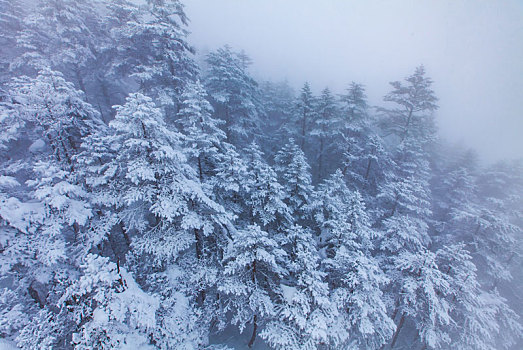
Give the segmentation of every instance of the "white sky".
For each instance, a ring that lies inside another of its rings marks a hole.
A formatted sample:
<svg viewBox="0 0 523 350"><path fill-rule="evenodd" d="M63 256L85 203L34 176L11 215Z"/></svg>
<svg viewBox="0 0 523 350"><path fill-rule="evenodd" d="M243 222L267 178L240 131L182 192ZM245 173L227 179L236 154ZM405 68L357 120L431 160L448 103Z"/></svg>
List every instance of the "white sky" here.
<svg viewBox="0 0 523 350"><path fill-rule="evenodd" d="M371 105L381 104L382 96L390 90L388 82L401 79L413 72L416 66L423 63L435 82L434 89L440 100L440 109L436 114L442 135L452 141L461 142L476 149L488 160L523 157L523 0L437 0L432 1L414 0L393 1L379 0L344 1L338 0L185 0L186 11L190 19L191 42L201 51L210 50L226 44L246 51L254 61L252 71L257 78L276 80L286 79L298 89L307 79L318 93L326 85L336 92L342 92L351 80L366 84Z"/></svg>

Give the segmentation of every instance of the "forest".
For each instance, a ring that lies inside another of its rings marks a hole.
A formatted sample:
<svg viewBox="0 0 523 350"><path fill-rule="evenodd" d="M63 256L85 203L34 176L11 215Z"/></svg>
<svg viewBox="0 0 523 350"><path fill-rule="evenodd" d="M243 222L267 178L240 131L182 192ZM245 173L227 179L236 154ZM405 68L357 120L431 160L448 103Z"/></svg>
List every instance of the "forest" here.
<svg viewBox="0 0 523 350"><path fill-rule="evenodd" d="M317 95L309 82L296 92L286 81L259 81L249 72L253 61L241 48L219 47L201 58L189 41L190 23L181 0L0 0L0 348L43 349L380 349L462 349L466 350L517 349L523 346L523 260L522 255L523 161L501 161L487 165L474 151L446 142L439 136L435 116L439 104L426 66L412 67L412 74L392 82L379 108L369 105L364 84L349 81L341 94L325 88Z"/></svg>

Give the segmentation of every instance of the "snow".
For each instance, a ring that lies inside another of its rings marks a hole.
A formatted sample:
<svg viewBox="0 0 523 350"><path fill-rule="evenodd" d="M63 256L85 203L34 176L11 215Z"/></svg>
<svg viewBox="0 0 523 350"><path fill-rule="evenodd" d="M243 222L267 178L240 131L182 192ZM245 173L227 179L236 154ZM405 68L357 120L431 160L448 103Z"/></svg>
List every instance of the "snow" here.
<svg viewBox="0 0 523 350"><path fill-rule="evenodd" d="M351 83L345 95L338 95L325 88L318 97L307 82L296 97L289 85L257 82L249 73L250 58L228 46L209 52L201 68L192 55L183 3L178 0L116 1L37 0L38 4L21 9L17 0L0 0L2 31L1 62L10 62L12 69L0 72L0 281L0 335L0 348L59 348L72 339L74 348L167 349L245 349L254 330L254 349L309 350L328 348L377 349L390 347L393 334L398 335L397 348L445 348L509 349L523 332L517 298L510 292L520 290L521 205L523 163L512 162L486 167L460 151L445 149L436 132L433 112L438 108L431 80L421 65L406 80L393 82L385 100L387 108L370 108L362 84Z"/></svg>
<svg viewBox="0 0 523 350"><path fill-rule="evenodd" d="M16 344L14 342L3 339L0 339L0 350L17 350Z"/></svg>
<svg viewBox="0 0 523 350"><path fill-rule="evenodd" d="M20 185L20 184L15 178L10 176L0 175L0 186L6 188L15 187Z"/></svg>
<svg viewBox="0 0 523 350"><path fill-rule="evenodd" d="M33 153L38 153L43 151L45 147L45 143L42 139L38 139L32 143L29 148L29 151Z"/></svg>
<svg viewBox="0 0 523 350"><path fill-rule="evenodd" d="M292 287L281 284L280 286L282 290L283 294L284 297L287 303L292 304L293 302L294 297L297 291L295 287Z"/></svg>

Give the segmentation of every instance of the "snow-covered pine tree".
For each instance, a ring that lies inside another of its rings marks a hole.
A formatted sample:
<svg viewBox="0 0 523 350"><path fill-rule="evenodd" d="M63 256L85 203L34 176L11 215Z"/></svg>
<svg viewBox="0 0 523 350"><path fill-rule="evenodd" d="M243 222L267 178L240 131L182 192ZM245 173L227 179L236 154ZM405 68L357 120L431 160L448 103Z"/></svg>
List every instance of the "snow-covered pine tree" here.
<svg viewBox="0 0 523 350"><path fill-rule="evenodd" d="M322 182L314 193L309 204L306 209L312 216L316 226L320 250L323 257L332 258L335 256L337 250L345 240L345 234L351 234L351 213L347 210L353 196L353 192L349 190L344 180L343 175L339 169L336 172Z"/></svg>
<svg viewBox="0 0 523 350"><path fill-rule="evenodd" d="M220 162L217 165L214 176L210 180L210 184L213 188L213 195L216 201L226 208L227 212L234 214L237 216L245 212L244 200L249 192L250 185L248 179L248 171L246 162L240 156L233 145L227 143L223 143L223 151L219 157Z"/></svg>
<svg viewBox="0 0 523 350"><path fill-rule="evenodd" d="M491 284L488 288L495 288L499 282L512 280L511 272L513 262L517 265L518 257L521 253L518 249L523 239L523 232L520 214L516 208L520 208L523 202L523 178L521 174L523 167L521 162L514 161L512 162L500 162L486 169L478 180L479 189L478 198L480 205L480 214L472 236L470 230L467 238L474 243L472 251L479 267L486 272L486 276L479 276L483 283Z"/></svg>
<svg viewBox="0 0 523 350"><path fill-rule="evenodd" d="M256 224L272 233L278 232L292 221L290 214L289 209L283 200L285 196L283 188L279 183L275 171L266 162L263 158L263 154L257 144L253 142L249 146L245 151L248 177L247 178L247 185L250 191L244 200L247 207L243 219L249 224Z"/></svg>
<svg viewBox="0 0 523 350"><path fill-rule="evenodd" d="M23 131L18 132L22 138L17 143L6 145L12 156L24 160L21 166L12 167L10 175L24 178L29 188L29 196L17 198L23 202L32 200L40 203L45 209L41 219L46 221L51 232L51 241L58 239L64 240L62 230L68 227L78 234L79 226L84 225L90 214L90 205L86 203L87 195L76 173L74 158L79 152L81 138L97 130L101 124L98 113L88 104L82 100L82 93L65 81L60 73L44 68L35 79L26 77L15 79L10 93L13 103L9 112ZM45 234L39 240L45 241ZM26 218L31 221L31 215Z"/></svg>
<svg viewBox="0 0 523 350"><path fill-rule="evenodd" d="M53 277L53 271L59 272L58 263L63 262L65 242L63 236L59 234L51 237L41 234L39 230L43 225L45 214L44 205L35 200L28 199L29 195L21 196L24 188L13 176L1 175L2 183L0 187L0 244L2 252L0 258L1 274L4 287L0 301L0 306L2 310L0 326L3 338L12 340L34 322L35 317L41 308L46 308L47 301L46 292L50 287ZM41 330L45 333L45 326L41 325ZM48 229L47 233L56 233ZM47 333L44 337L51 336Z"/></svg>
<svg viewBox="0 0 523 350"><path fill-rule="evenodd" d="M24 20L23 28L20 32L17 41L23 52L14 65L27 69L33 69L38 71L46 67L60 71L68 81L74 82L77 88L87 94L89 79L91 78L98 52L99 43L103 41L100 28L101 16L97 11L99 4L97 0L82 1L66 0L52 0L48 1L38 1L35 8ZM90 96L86 96L88 101Z"/></svg>
<svg viewBox="0 0 523 350"><path fill-rule="evenodd" d="M87 254L81 266L82 274L80 278L68 287L58 304L68 311L75 324L71 341L72 345L77 349L108 348L147 347L150 343L150 334L156 326L156 314L159 302L158 298L147 294L142 291L128 272L123 268L119 268L107 258L92 254Z"/></svg>
<svg viewBox="0 0 523 350"><path fill-rule="evenodd" d="M383 99L396 104L393 109L381 109L385 114L385 118L381 121L383 130L389 133L391 141L397 143L391 155L394 162L393 170L382 184L379 195L383 212L377 223L384 232L379 248L383 251L382 266L392 281L387 292L394 296L395 303L392 307L391 318L398 324L389 346L394 347L407 318L419 332L421 342L427 346L435 347L448 342L445 327L449 324L448 307L444 297L448 292L448 282L445 277L437 268L434 254L427 249L431 240L429 236L429 221L432 215L432 195L429 183L431 177L430 156L429 150L435 137L435 128L432 112L438 108L436 104L437 99L431 89L432 79L425 77L425 69L421 66L416 69L414 74L406 78L406 84L397 81L391 83L393 90Z"/></svg>
<svg viewBox="0 0 523 350"><path fill-rule="evenodd" d="M24 77L16 78L12 84L10 95L13 101L12 107L16 109L13 113L17 114L19 119L25 123L29 132L40 135L40 139L33 138L31 142L45 143L51 148L54 158L72 170L74 166L73 157L79 153L81 138L88 135L103 125L99 116L92 106L83 100L83 93L75 89L73 85L65 80L61 73L45 68L34 78Z"/></svg>
<svg viewBox="0 0 523 350"><path fill-rule="evenodd" d="M426 278L430 280L436 267L432 262L424 263L425 258L432 259L426 248L430 241L427 221L431 214L430 207L430 195L427 191L428 184L415 176L402 178L398 177L385 185L380 195L391 205L390 212L385 214L386 218L381 221L383 232L380 247L384 254L382 260L384 269L392 282L388 291L396 300L391 316L395 320L398 314L400 314L397 328L391 346L395 345L397 337L403 326L406 316L413 317L421 316L413 312L406 303L411 303L407 299L402 298L413 279L422 281ZM420 308L420 312L428 311ZM386 203L381 204L387 209ZM430 275L422 276L423 272ZM418 288L424 287L419 285L413 292Z"/></svg>
<svg viewBox="0 0 523 350"><path fill-rule="evenodd" d="M306 146L312 124L315 118L316 104L316 98L314 97L308 82L306 82L300 91L300 94L297 98L293 115L294 124L295 124L294 128L297 139L302 150L305 154L308 154L308 149Z"/></svg>
<svg viewBox="0 0 523 350"><path fill-rule="evenodd" d="M399 149L402 155L401 164L392 180L383 187L380 196L392 204L391 211L381 223L385 234L379 246L383 253L383 267L393 281L388 292L395 296L396 300L391 316L397 323L395 334L391 342L391 348L396 344L399 334L406 322L413 322L418 331L420 340L425 347L436 348L449 342L447 331L450 322L447 296L450 292L448 277L438 269L435 259L435 254L428 250L430 241L428 224L431 216L431 195L427 180L429 171L427 162L422 159L427 156L415 140L404 140Z"/></svg>
<svg viewBox="0 0 523 350"><path fill-rule="evenodd" d="M294 225L287 230L286 237L286 245L289 264L289 274L281 285L282 295L276 307L277 317L268 323L266 327L260 335L272 346L277 349L316 349L329 344L332 335L331 324L336 311L332 306L329 299L329 289L325 280L325 273L320 270L319 264L320 258L316 248L316 242L310 230L304 228L298 225Z"/></svg>
<svg viewBox="0 0 523 350"><path fill-rule="evenodd" d="M516 315L500 292L511 294L510 289L503 287L512 277L510 273L517 270L510 268L512 260L518 256L517 243L519 228L511 215L511 208L517 207L520 182L515 179L509 180L510 175L517 166L513 166L503 175L504 169L495 174L478 177L479 170L474 157L468 152L459 155L439 174L435 190L437 197L436 206L437 234L441 267L443 272L449 274L450 279L458 279L451 290L456 292L452 299L458 324L465 322L465 327L453 330L454 337L460 338L464 348L506 347L515 342L511 334L518 334L520 326ZM506 196L506 188L513 188L516 195ZM476 263L481 273L476 273ZM478 310L485 310L484 315ZM504 213L497 213L498 209ZM471 330L476 326L476 331Z"/></svg>
<svg viewBox="0 0 523 350"><path fill-rule="evenodd" d="M344 153L345 172L349 177L351 183L359 184L360 189L364 189L361 185L363 179L368 179L367 169L373 166L369 164L365 168L365 158L366 138L370 136L370 119L368 114L367 97L363 85L353 82L348 87L346 94L340 96L341 107L340 130L341 137L337 144L339 151ZM367 163L372 163L370 157L367 161Z"/></svg>
<svg viewBox="0 0 523 350"><path fill-rule="evenodd" d="M224 256L225 273L218 289L226 295L225 308L233 313L232 323L238 325L242 332L248 322L253 322L253 331L249 346L255 341L258 328L276 314L274 308L281 296L280 280L286 273L288 264L285 251L281 247L284 237L284 230L291 222L289 210L283 201L284 196L282 186L277 182L276 172L264 161L262 152L254 141L245 151L245 160L232 169L234 178L243 172L246 177L238 179L228 191L232 196L228 196L228 201L232 199L234 207L238 210L237 228L230 232L232 241Z"/></svg>
<svg viewBox="0 0 523 350"><path fill-rule="evenodd" d="M400 289L392 317L394 320L399 314L399 319L390 346L391 350L395 345L407 319L412 322L418 333L418 339L423 347L433 349L439 348L449 343L448 327L451 323L449 302L450 286L447 276L439 270L436 261L436 255L423 247L420 251L413 252L405 251L399 253L394 262L398 274L390 272L393 278L398 278Z"/></svg>
<svg viewBox="0 0 523 350"><path fill-rule="evenodd" d="M180 149L182 136L167 129L161 113L155 106L151 99L141 94L130 95L125 106L117 106L117 115L110 125L111 132L101 132L86 140L83 147L87 150L98 150L92 154L88 151L86 157L94 156L99 161L108 162L102 167L98 167L93 169L98 177L90 184L94 186L106 186L106 198L108 203L116 205L120 217L127 230L147 231L153 205L162 207L159 196L163 195L164 201L168 198L167 174L171 175L179 168L172 165L177 162L184 166L185 156ZM182 240L187 246L190 239Z"/></svg>
<svg viewBox="0 0 523 350"><path fill-rule="evenodd" d="M372 255L373 246L372 241L376 239L377 233L370 227L370 221L361 196L358 192L352 192L346 186L342 172L338 170L321 184L315 193L310 208L320 232L320 239L326 258L323 262L323 268L327 275L332 295L331 299L335 308L339 311L333 324L336 344L357 344L361 347L372 349L378 348L391 337L394 326L386 311L386 306L381 289L388 281L377 261Z"/></svg>
<svg viewBox="0 0 523 350"><path fill-rule="evenodd" d="M280 176L281 182L285 193L284 197L284 201L287 205L295 221L303 220L305 215L304 208L308 203L313 190L311 183L311 176L309 170L310 168L303 152L295 142L292 137L288 143L284 145L282 149L275 154L275 169Z"/></svg>
<svg viewBox="0 0 523 350"><path fill-rule="evenodd" d="M228 219L233 219L240 211L249 189L247 168L236 152L234 146L225 141L226 135L218 126L224 122L222 120L213 118L212 113L213 109L206 99L206 93L202 85L198 82L194 84L189 84L188 89L182 97L182 107L178 115L178 122L181 126L181 130L186 136L185 141L186 147L189 151L189 160L192 166L196 169L204 190L208 195L226 208ZM220 331L226 324L226 318L222 310L223 306L218 296L219 292L213 290L219 283L222 268L221 263L225 242L217 240L212 235L208 238L202 237L201 242L197 241L196 252L199 257L198 267L188 265L187 269L191 270L196 277L192 282L202 288L198 299L203 305L202 316L215 326ZM228 232L234 229L229 221L222 229ZM205 254L198 252L205 250ZM193 287L187 284L187 288Z"/></svg>
<svg viewBox="0 0 523 350"><path fill-rule="evenodd" d="M331 136L335 134L336 126L339 116L338 106L334 97L328 88L325 88L321 93L317 100L315 117L312 123L310 135L318 139L318 145L317 152L311 152L315 155L311 159L317 161L318 166L315 170L317 182L319 182L323 179L324 175L330 173L329 164L333 163L332 155L334 144Z"/></svg>
<svg viewBox="0 0 523 350"><path fill-rule="evenodd" d="M260 83L260 100L263 106L264 114L264 118L261 124L262 132L262 137L260 141L262 149L266 154L274 154L286 143L289 137L295 136L292 121L293 108L295 100L295 93L293 89L286 80L279 82L274 82L268 81Z"/></svg>
<svg viewBox="0 0 523 350"><path fill-rule="evenodd" d="M36 347L43 343L52 346L64 346L72 330L69 316L58 309L56 304L66 287L76 276L76 261L81 243L79 239L93 214L89 201L89 196L75 170L74 157L78 154L81 138L97 130L101 124L98 115L91 106L83 101L83 94L63 79L61 74L44 68L36 78L23 77L15 80L9 93L12 103L8 111L19 127L17 139L3 144L16 162L4 163L6 173L3 177L4 182L17 191L2 191L1 215L3 223L2 231L3 267L2 277L10 276L9 288L16 292L25 312L27 323L19 331L19 344L23 347ZM26 345L24 333L30 338L30 343Z"/></svg>
<svg viewBox="0 0 523 350"><path fill-rule="evenodd" d="M228 46L225 46L215 51L208 54L206 58L207 70L205 77L205 84L215 111L214 116L226 122L224 126L227 137L227 141L237 146L246 140L250 140L257 134L259 127L258 125L261 114L263 115L262 106L259 100L258 84L249 74L247 70L248 66L248 62Z"/></svg>
<svg viewBox="0 0 523 350"><path fill-rule="evenodd" d="M386 116L381 122L384 130L389 131L399 142L393 152L394 167L387 180L381 185L380 196L384 201L383 205L385 210L391 210L383 214L382 224L398 227L395 223L410 221L417 229L413 231L414 237L404 236L407 240L411 239L422 245L428 243L427 226L427 221L431 214L431 196L429 182L431 173L428 149L435 136L434 120L431 114L438 106L434 103L438 100L430 88L432 81L425 77L425 72L423 66L417 68L414 74L405 79L409 83L405 87L399 82L392 82L393 91L384 97L386 101L395 102L399 107L391 109L382 109ZM391 246L386 249L395 249ZM404 217L397 220L396 217Z"/></svg>
<svg viewBox="0 0 523 350"><path fill-rule="evenodd" d="M346 90L346 93L340 96L340 101L342 104L342 111L347 114L343 119L349 124L345 126L350 130L360 131L367 126L367 115L368 111L367 97L364 85L353 81Z"/></svg>
<svg viewBox="0 0 523 350"><path fill-rule="evenodd" d="M0 214L3 222L2 229L2 275L11 277L13 286L32 299L33 303L43 307L48 305L48 298L44 292L53 289L54 278L69 268L69 259L73 259L77 242L78 231L85 226L92 213L86 198L87 194L81 186L75 184L73 176L59 167L59 163L51 161L40 161L33 164L34 180L27 180L28 190L27 197L18 198L12 194L2 191L2 205L0 209ZM18 194L23 187L18 187Z"/></svg>
<svg viewBox="0 0 523 350"><path fill-rule="evenodd" d="M213 109L210 104L206 99L206 93L199 81L195 83L187 85L186 90L181 98L181 103L177 121L180 126L180 130L186 137L187 148L191 151L192 164L198 171L198 175L201 182L209 181L209 178L213 176L217 167L221 160L219 155L223 150L222 142L225 140L225 133L218 127L224 121L212 118Z"/></svg>
<svg viewBox="0 0 523 350"><path fill-rule="evenodd" d="M135 274L137 280L148 293L159 293L161 304L158 312L159 322L166 325L178 324L179 329L190 329L205 338L197 329L198 323L192 318L185 318L177 312L178 308L192 308L197 300L200 306L205 300L205 292L217 282L211 278L219 260L218 255L226 244L222 226L228 225L230 217L221 206L211 200L202 188L195 170L187 162L183 136L166 125L164 116L149 97L138 93L130 95L125 105L116 107L117 113L110 125L109 133L105 131L86 139L85 149L94 151L85 155L84 163L91 164L88 182L99 195L104 215L116 215L116 229L122 231L127 241L132 241L130 259L135 262L148 258L149 264L128 264ZM158 328L153 337L169 348L175 342L177 335ZM184 269L192 273L176 283L177 288L171 287L174 278L168 269ZM179 301L180 306L170 305L171 301ZM183 287L192 283L192 289ZM196 341L193 336L187 341ZM95 160L89 160L89 156L93 156ZM199 342L206 342L200 337ZM209 313L215 314L210 308Z"/></svg>
<svg viewBox="0 0 523 350"><path fill-rule="evenodd" d="M0 47L2 47L2 51L0 53L0 103L4 98L4 94L7 90L5 85L13 75L10 69L10 66L14 59L19 54L16 41L19 32L22 28L23 19L25 15L25 12L23 8L17 0L0 0L0 26L2 30L0 33Z"/></svg>
<svg viewBox="0 0 523 350"><path fill-rule="evenodd" d="M436 131L432 113L438 109L437 102L438 100L431 88L433 81L429 78L425 76L425 67L422 65L415 69L415 73L404 79L405 83L398 81L390 82L393 90L384 97L384 101L394 103L394 108L382 108L378 109L387 116L383 121L382 127L388 134L393 135L400 141L410 137L420 140L429 140L433 138Z"/></svg>
<svg viewBox="0 0 523 350"><path fill-rule="evenodd" d="M336 140L336 145L339 152L343 154L343 172L347 177L347 184L352 189L358 190L364 197L367 203L373 202L378 190L378 186L384 181L386 169L390 167L390 159L384 147L383 141L373 126L374 122L368 112L367 98L363 84L352 82L347 90L346 94L340 96L341 110L339 121L340 130Z"/></svg>
<svg viewBox="0 0 523 350"><path fill-rule="evenodd" d="M452 344L456 344L461 349L478 349L483 350L497 348L501 345L505 349L515 344L513 334L518 334L523 330L518 322L517 316L508 306L505 299L496 292L489 292L482 290L477 277L476 267L472 261L472 257L463 244L447 245L436 252L438 266L449 282L449 293L447 297L453 322L449 326L449 333ZM503 339L503 344L496 342L501 338Z"/></svg>
<svg viewBox="0 0 523 350"><path fill-rule="evenodd" d="M451 164L444 169L442 174L436 177L434 188L434 218L437 222L435 225L435 238L438 243L443 244L449 244L466 239L469 231L474 231L477 227L480 213L480 209L477 190L476 179L471 173L472 169L462 165ZM457 161L461 163L462 159Z"/></svg>
<svg viewBox="0 0 523 350"><path fill-rule="evenodd" d="M238 325L242 333L248 323L252 322L252 334L248 343L249 348L253 346L260 328L275 315L275 308L282 295L280 284L283 277L288 273L284 268L285 264L282 260L286 258L286 252L279 247L278 241L270 237L268 232L263 230L257 225L249 225L244 228L234 232L231 243L224 257L225 262L224 279L220 285L219 289L226 299L225 304L225 312L232 312L232 323Z"/></svg>
<svg viewBox="0 0 523 350"><path fill-rule="evenodd" d="M145 4L141 5L125 0L117 0L109 5L112 29L112 35L116 46L115 53L116 57L113 61L113 66L111 70L117 78L133 78L138 86L138 91L153 98L168 116L174 116L179 110L180 98L187 84L195 81L198 69L192 57L194 50L187 42L187 18L182 3L178 0L146 0Z"/></svg>
<svg viewBox="0 0 523 350"><path fill-rule="evenodd" d="M428 244L430 240L428 233L428 221L432 213L431 208L431 194L427 179L429 173L428 162L423 159L424 155L417 142L405 141L400 148L402 164L397 167L396 171L380 190L381 209L383 213L381 223L386 233L382 244L383 248L393 253L402 248L411 249L417 249Z"/></svg>

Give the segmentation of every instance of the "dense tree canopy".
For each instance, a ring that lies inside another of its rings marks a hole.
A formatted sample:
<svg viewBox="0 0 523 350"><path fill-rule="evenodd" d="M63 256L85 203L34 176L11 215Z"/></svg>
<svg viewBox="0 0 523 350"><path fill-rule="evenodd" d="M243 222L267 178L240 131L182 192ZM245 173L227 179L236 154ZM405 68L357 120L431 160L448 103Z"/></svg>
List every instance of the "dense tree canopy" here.
<svg viewBox="0 0 523 350"><path fill-rule="evenodd" d="M340 96L326 87L317 97L308 82L296 94L286 82L257 82L249 70L252 61L245 52L227 46L208 52L199 65L188 37L188 19L179 0L113 1L39 0L27 7L11 0L0 0L0 338L23 349L220 349L265 346L276 349L515 349L522 344L521 260L523 179L521 162L502 162L484 167L470 151L455 149L438 139L434 113L438 99L423 65L402 81L394 81L380 108L370 108L364 85L352 81Z"/></svg>

